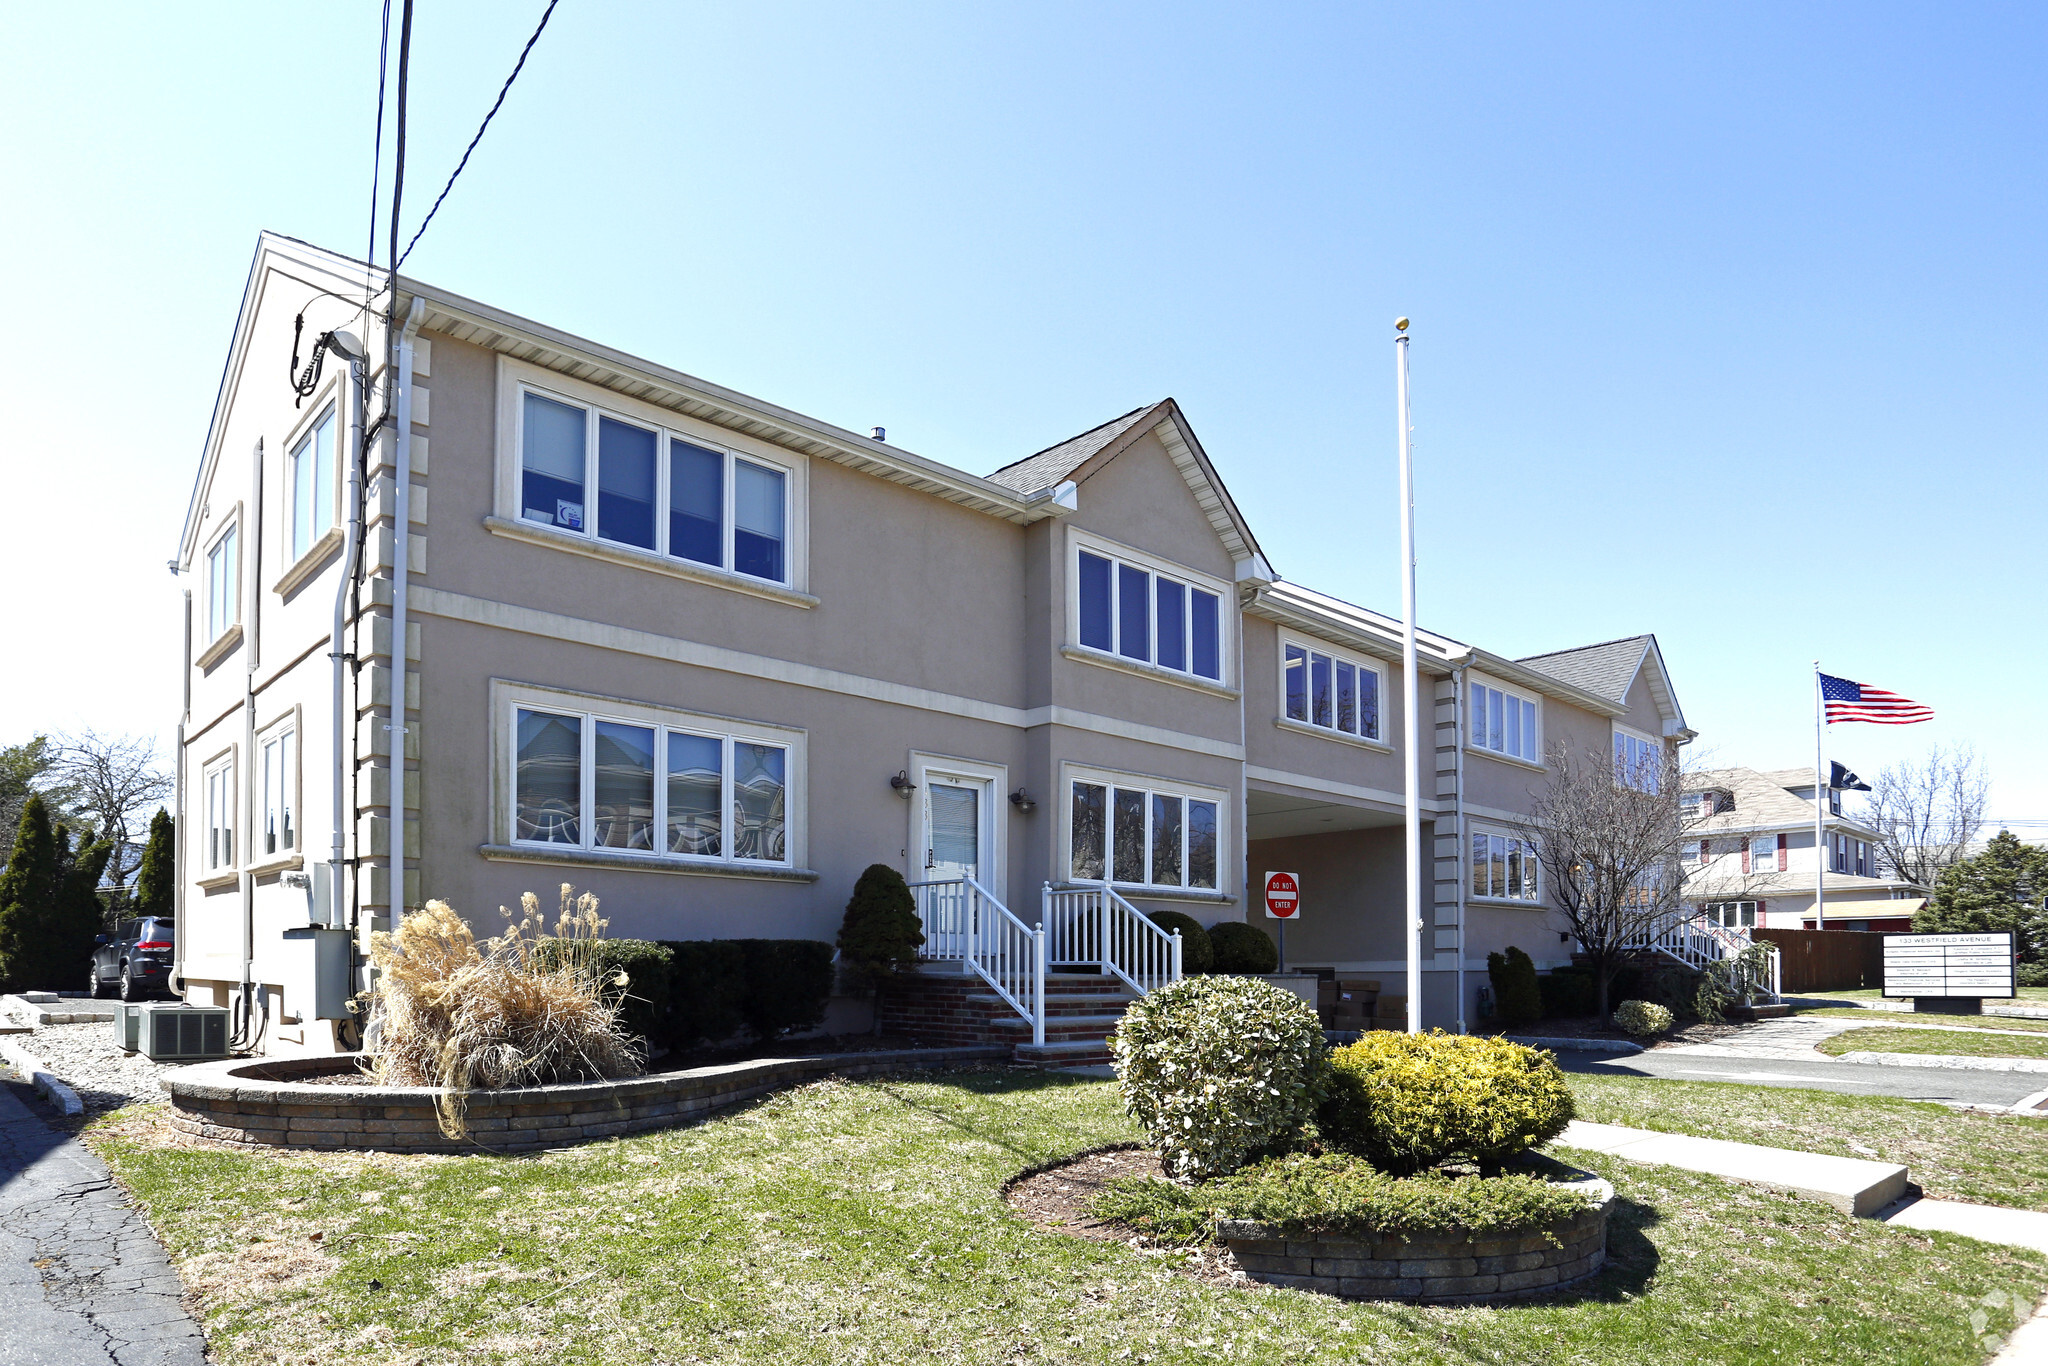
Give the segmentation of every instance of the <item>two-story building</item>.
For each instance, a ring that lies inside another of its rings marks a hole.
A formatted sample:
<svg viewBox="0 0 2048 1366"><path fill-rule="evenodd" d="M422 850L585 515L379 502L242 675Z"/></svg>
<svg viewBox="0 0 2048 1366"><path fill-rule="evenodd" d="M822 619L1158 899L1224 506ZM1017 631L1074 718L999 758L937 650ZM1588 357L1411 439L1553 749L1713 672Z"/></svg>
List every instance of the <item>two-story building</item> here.
<svg viewBox="0 0 2048 1366"><path fill-rule="evenodd" d="M1879 861L1876 830L1845 813L1841 788L1827 789L1818 846L1816 842L1816 771L1806 768L1764 771L1735 767L1688 774L1686 797L1699 805L1689 831L1687 899L1716 924L1729 928L1819 928L1907 932L1913 915L1925 905L1926 890L1887 875ZM1815 912L1816 872L1823 878L1822 913Z"/></svg>
<svg viewBox="0 0 2048 1366"><path fill-rule="evenodd" d="M332 1049L350 1036L339 998L362 981L362 949L400 908L444 898L489 932L496 908L567 881L599 895L615 936L833 938L855 877L878 860L921 882L966 879L1028 927L1062 889L1110 886L1131 907L1186 910L1205 923L1263 916L1247 891L1274 867L1300 873L1305 907L1287 945L1293 966L1398 976L1404 961L1399 623L1279 578L1178 404L1152 402L983 477L406 278L385 298L380 271L271 234L259 241L179 547L188 610L180 770L179 982L192 999L235 1005L244 1039L262 1049ZM1532 853L1515 831L1558 748L1667 755L1691 736L1652 636L1516 660L1422 633L1426 1019L1450 1027L1469 1017L1487 952L1517 943L1546 964L1569 958ZM316 337L347 333L309 376Z"/></svg>

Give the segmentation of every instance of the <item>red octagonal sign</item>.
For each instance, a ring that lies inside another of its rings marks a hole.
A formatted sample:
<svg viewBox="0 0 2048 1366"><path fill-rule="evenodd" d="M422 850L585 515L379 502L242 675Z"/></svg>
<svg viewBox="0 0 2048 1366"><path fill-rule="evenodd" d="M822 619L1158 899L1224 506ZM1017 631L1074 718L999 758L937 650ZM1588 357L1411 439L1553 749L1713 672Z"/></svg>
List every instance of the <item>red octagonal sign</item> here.
<svg viewBox="0 0 2048 1366"><path fill-rule="evenodd" d="M1266 875L1265 888L1265 903L1268 917L1285 920L1296 918L1300 906L1298 877L1290 872L1270 872Z"/></svg>

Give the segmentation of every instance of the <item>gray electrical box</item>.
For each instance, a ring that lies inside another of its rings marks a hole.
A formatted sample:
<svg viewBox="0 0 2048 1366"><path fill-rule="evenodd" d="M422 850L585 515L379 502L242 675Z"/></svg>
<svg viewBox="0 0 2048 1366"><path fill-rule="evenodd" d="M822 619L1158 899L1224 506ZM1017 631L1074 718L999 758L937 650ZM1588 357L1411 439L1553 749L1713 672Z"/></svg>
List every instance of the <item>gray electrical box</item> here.
<svg viewBox="0 0 2048 1366"><path fill-rule="evenodd" d="M129 1054L138 1051L144 1003L134 1002L116 1002L112 1023L113 1035L118 1047Z"/></svg>
<svg viewBox="0 0 2048 1366"><path fill-rule="evenodd" d="M228 1053L228 1011L223 1007L189 1005L181 1002L153 1002L140 1006L139 1050L153 1061L192 1061L225 1057Z"/></svg>
<svg viewBox="0 0 2048 1366"><path fill-rule="evenodd" d="M302 1019L339 1020L349 1018L351 936L347 930L313 926L283 930L286 1009Z"/></svg>

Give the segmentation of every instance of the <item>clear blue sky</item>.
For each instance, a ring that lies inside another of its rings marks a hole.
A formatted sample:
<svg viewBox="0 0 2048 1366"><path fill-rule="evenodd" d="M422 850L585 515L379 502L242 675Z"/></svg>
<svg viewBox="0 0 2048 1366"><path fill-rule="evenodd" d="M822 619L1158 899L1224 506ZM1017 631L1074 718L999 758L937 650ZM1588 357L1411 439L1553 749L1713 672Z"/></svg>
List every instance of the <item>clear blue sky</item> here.
<svg viewBox="0 0 2048 1366"><path fill-rule="evenodd" d="M407 272L601 341L980 472L1165 394L1178 397L1283 576L1382 608L1397 606L1390 319L1413 316L1422 614L1431 626L1513 655L1655 630L1691 720L1722 761L1780 767L1811 758L1810 661L1934 704L1933 726L1837 728L1834 754L1865 773L1937 741L1974 743L1993 767L1995 815L2048 820L2042 553L2048 12L2036 6L1301 6L628 5L568 0ZM9 662L0 672L0 741L79 724L170 733L178 701L172 552L256 233L266 227L359 253L367 237L377 6L358 0L302 6L11 6L0 20L0 118L10 325L0 331L9 522L0 540ZM418 0L406 221L416 224L508 70L541 5Z"/></svg>

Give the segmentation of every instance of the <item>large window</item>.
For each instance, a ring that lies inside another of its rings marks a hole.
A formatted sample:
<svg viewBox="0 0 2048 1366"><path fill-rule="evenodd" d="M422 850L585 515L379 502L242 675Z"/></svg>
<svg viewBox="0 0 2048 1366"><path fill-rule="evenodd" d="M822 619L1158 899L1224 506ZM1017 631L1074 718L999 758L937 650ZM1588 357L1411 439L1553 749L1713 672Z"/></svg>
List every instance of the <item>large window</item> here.
<svg viewBox="0 0 2048 1366"><path fill-rule="evenodd" d="M238 526L231 524L206 554L206 602L205 619L206 641L213 641L239 622L239 561Z"/></svg>
<svg viewBox="0 0 2048 1366"><path fill-rule="evenodd" d="M513 710L514 802L512 837L515 842L639 853L654 857L788 864L789 747L745 736L575 712L518 707Z"/></svg>
<svg viewBox="0 0 2048 1366"><path fill-rule="evenodd" d="M204 802L206 829L205 867L210 871L235 866L235 764L230 756L203 770Z"/></svg>
<svg viewBox="0 0 2048 1366"><path fill-rule="evenodd" d="M1658 743L1643 736L1616 728L1613 735L1616 781L1622 785L1647 792L1658 792L1661 782L1662 748Z"/></svg>
<svg viewBox="0 0 2048 1366"><path fill-rule="evenodd" d="M298 849L296 796L298 772L295 728L287 727L272 732L260 742L258 792L261 826L257 853L264 857L288 854Z"/></svg>
<svg viewBox="0 0 2048 1366"><path fill-rule="evenodd" d="M1286 718L1374 741L1382 740L1381 713L1382 678L1378 668L1289 642L1283 645L1284 701Z"/></svg>
<svg viewBox="0 0 2048 1366"><path fill-rule="evenodd" d="M1778 872L1781 859L1783 837L1778 835L1761 835L1751 837L1749 841L1749 873Z"/></svg>
<svg viewBox="0 0 2048 1366"><path fill-rule="evenodd" d="M1077 554L1078 638L1081 646L1211 680L1223 679L1221 596L1186 581L1101 553L1081 549Z"/></svg>
<svg viewBox="0 0 2048 1366"><path fill-rule="evenodd" d="M667 430L529 390L521 398L521 462L519 495L522 519L561 530L778 583L789 583L790 471L778 465L717 449Z"/></svg>
<svg viewBox="0 0 2048 1366"><path fill-rule="evenodd" d="M1727 929L1754 929L1758 922L1759 901L1738 901L1709 904L1703 908L1703 913L1710 924Z"/></svg>
<svg viewBox="0 0 2048 1366"><path fill-rule="evenodd" d="M1539 869L1534 841L1514 834L1474 830L1470 838L1471 868L1471 896L1478 898L1536 902L1539 898Z"/></svg>
<svg viewBox="0 0 2048 1366"><path fill-rule="evenodd" d="M1220 802L1213 799L1153 787L1140 782L1123 783L1074 780L1071 789L1070 823L1071 875L1076 881L1108 881L1126 885L1214 890L1218 887Z"/></svg>
<svg viewBox="0 0 2048 1366"><path fill-rule="evenodd" d="M1469 684L1468 746L1479 750L1516 758L1532 763L1540 763L1539 707L1536 701L1478 682Z"/></svg>
<svg viewBox="0 0 2048 1366"><path fill-rule="evenodd" d="M296 564L335 524L335 448L336 410L331 405L291 451L288 460L288 489L290 502L289 561Z"/></svg>

